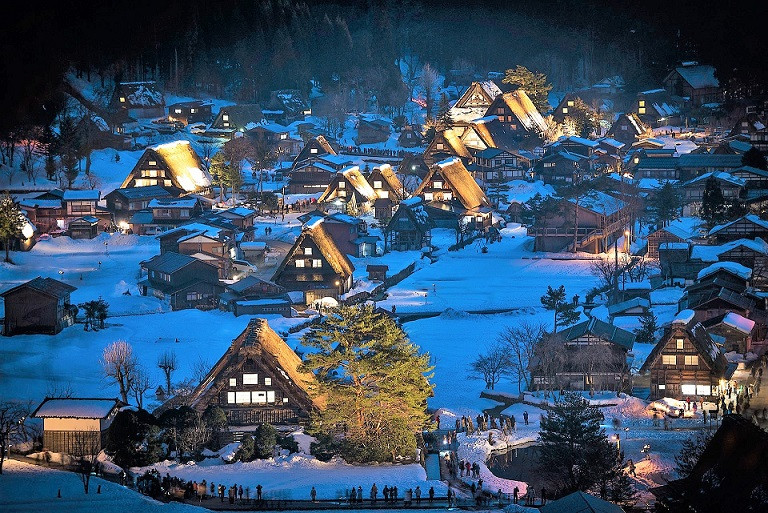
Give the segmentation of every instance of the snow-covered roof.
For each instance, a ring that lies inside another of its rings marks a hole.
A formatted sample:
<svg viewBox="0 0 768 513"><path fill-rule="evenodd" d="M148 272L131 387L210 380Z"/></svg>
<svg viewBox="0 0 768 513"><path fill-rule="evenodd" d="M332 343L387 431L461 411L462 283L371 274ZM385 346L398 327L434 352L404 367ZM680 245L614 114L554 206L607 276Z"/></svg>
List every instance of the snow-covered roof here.
<svg viewBox="0 0 768 513"><path fill-rule="evenodd" d="M241 249L248 249L259 250L266 249L266 242L260 241L252 241L250 242L243 242L239 245Z"/></svg>
<svg viewBox="0 0 768 513"><path fill-rule="evenodd" d="M121 401L115 398L46 398L31 416L38 418L75 418L102 419L108 417L113 410L121 406Z"/></svg>
<svg viewBox="0 0 768 513"><path fill-rule="evenodd" d="M727 228L744 219L762 228L768 229L768 221L764 221L754 214L748 214L743 217L727 223L713 227L709 232L710 236L715 234Z"/></svg>
<svg viewBox="0 0 768 513"><path fill-rule="evenodd" d="M100 201L100 191L96 190L65 190L63 194L62 201Z"/></svg>
<svg viewBox="0 0 768 513"><path fill-rule="evenodd" d="M681 311L677 314L675 318L672 322L674 324L687 324L691 322L695 316L695 311L687 309Z"/></svg>
<svg viewBox="0 0 768 513"><path fill-rule="evenodd" d="M690 245L686 242L664 242L659 245L659 250L688 250Z"/></svg>
<svg viewBox="0 0 768 513"><path fill-rule="evenodd" d="M611 146L617 149L622 149L625 145L625 144L612 138L606 137L599 139L599 143L603 143L607 145Z"/></svg>
<svg viewBox="0 0 768 513"><path fill-rule="evenodd" d="M719 87L719 82L715 76L715 67L708 65L696 65L692 66L680 66L675 69L686 82L694 89L711 88L715 88Z"/></svg>
<svg viewBox="0 0 768 513"><path fill-rule="evenodd" d="M611 215L626 207L626 202L600 191L592 191L578 200L578 205L586 210L605 215ZM576 204L576 199L568 199L569 202Z"/></svg>
<svg viewBox="0 0 768 513"><path fill-rule="evenodd" d="M22 207L33 208L44 208L42 209L51 208L62 208L62 204L61 200L54 199L44 200L31 198L27 198L19 201L19 205Z"/></svg>
<svg viewBox="0 0 768 513"><path fill-rule="evenodd" d="M599 146L599 142L597 141L584 138L576 136L566 136L568 137L563 137L557 142L561 142L570 141L582 145L593 148Z"/></svg>
<svg viewBox="0 0 768 513"><path fill-rule="evenodd" d="M162 237L183 231L204 233L215 238L220 238L222 234L223 228L218 227L198 222L199 223L189 223L163 233L160 237Z"/></svg>
<svg viewBox="0 0 768 513"><path fill-rule="evenodd" d="M193 198L161 199L156 198L151 200L148 204L148 208L194 208L197 203L197 199Z"/></svg>
<svg viewBox="0 0 768 513"><path fill-rule="evenodd" d="M717 262L699 271L696 279L700 280L720 271L723 270L735 275L744 280L749 280L752 275L752 270L736 262L725 261L723 262Z"/></svg>
<svg viewBox="0 0 768 513"><path fill-rule="evenodd" d="M515 115L523 126L528 130L540 133L545 131L547 127L546 123L526 93L523 89L518 89L508 93L504 93L502 97L506 105Z"/></svg>
<svg viewBox="0 0 768 513"><path fill-rule="evenodd" d="M701 183L706 181L711 178L729 183L735 186L743 187L747 184L745 179L736 177L729 173L722 171L711 172L705 173L684 183L683 186L687 186Z"/></svg>
<svg viewBox="0 0 768 513"><path fill-rule="evenodd" d="M724 317L722 321L724 325L725 324L731 327L748 335L754 330L755 322L738 314L733 312L728 312Z"/></svg>
<svg viewBox="0 0 768 513"><path fill-rule="evenodd" d="M691 259L695 259L707 262L714 262L718 261L721 254L741 246L761 254L768 255L768 243L759 237L755 239L740 239L720 245L694 245L691 254Z"/></svg>

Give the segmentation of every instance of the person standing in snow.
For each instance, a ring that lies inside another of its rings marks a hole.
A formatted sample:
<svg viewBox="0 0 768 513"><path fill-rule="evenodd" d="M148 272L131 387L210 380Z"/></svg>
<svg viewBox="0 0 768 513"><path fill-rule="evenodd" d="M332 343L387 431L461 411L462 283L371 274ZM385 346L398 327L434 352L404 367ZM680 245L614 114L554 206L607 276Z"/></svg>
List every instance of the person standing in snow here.
<svg viewBox="0 0 768 513"><path fill-rule="evenodd" d="M519 494L519 488L516 486L515 485L513 492L513 498L514 504L518 504Z"/></svg>
<svg viewBox="0 0 768 513"><path fill-rule="evenodd" d="M258 484L256 488L257 494L257 501L261 502L262 498L262 485Z"/></svg>
<svg viewBox="0 0 768 513"><path fill-rule="evenodd" d="M388 503L389 502L389 498L390 490L388 486L386 484L382 490L384 503Z"/></svg>
<svg viewBox="0 0 768 513"><path fill-rule="evenodd" d="M394 486L390 488L390 496L392 500L392 501L395 505L397 502L398 490L397 486Z"/></svg>
<svg viewBox="0 0 768 513"><path fill-rule="evenodd" d="M430 505L433 502L435 493L434 489L435 488L431 486L428 492L429 499Z"/></svg>
<svg viewBox="0 0 768 513"><path fill-rule="evenodd" d="M417 506L420 505L421 499L421 490L419 486L417 485L415 492L416 502Z"/></svg>
<svg viewBox="0 0 768 513"><path fill-rule="evenodd" d="M413 495L412 489L408 488L410 489L407 489L404 495L404 506L406 507L410 507L412 503L412 499Z"/></svg>
<svg viewBox="0 0 768 513"><path fill-rule="evenodd" d="M354 486L353 486L350 493L350 504L354 504L356 501L356 490Z"/></svg>
<svg viewBox="0 0 768 513"><path fill-rule="evenodd" d="M373 504L375 504L376 503L378 490L375 483L374 483L371 488L370 493L370 498Z"/></svg>
<svg viewBox="0 0 768 513"><path fill-rule="evenodd" d="M526 426L529 425L529 415L527 411L525 411L523 412L524 422Z"/></svg>
<svg viewBox="0 0 768 513"><path fill-rule="evenodd" d="M316 497L317 493L315 488L313 485L310 492L311 500L313 503L316 502Z"/></svg>

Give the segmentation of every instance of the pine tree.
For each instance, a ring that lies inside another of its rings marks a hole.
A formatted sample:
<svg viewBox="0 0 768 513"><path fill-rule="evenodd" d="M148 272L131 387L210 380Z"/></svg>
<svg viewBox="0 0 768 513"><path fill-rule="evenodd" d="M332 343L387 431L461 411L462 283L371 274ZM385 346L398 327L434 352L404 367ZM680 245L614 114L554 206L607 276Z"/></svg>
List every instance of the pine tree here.
<svg viewBox="0 0 768 513"><path fill-rule="evenodd" d="M12 240L22 236L22 230L25 224L25 219L22 211L19 205L10 195L6 194L0 200L0 239L3 243L5 250L5 262L11 263L10 254L10 247Z"/></svg>
<svg viewBox="0 0 768 513"><path fill-rule="evenodd" d="M272 457L274 447L277 443L277 430L270 424L262 424L257 429L254 436L254 453L256 458L265 459Z"/></svg>
<svg viewBox="0 0 768 513"><path fill-rule="evenodd" d="M578 491L586 491L601 483L608 483L614 477L617 459L616 449L610 442L601 426L604 416L598 408L589 405L580 395L568 392L554 404L542 418L539 431L540 451L540 467L557 486L559 493L566 494Z"/></svg>
<svg viewBox="0 0 768 513"><path fill-rule="evenodd" d="M675 456L676 469L679 478L684 478L688 477L704 451L712 439L713 433L706 431L701 431L683 440L680 450Z"/></svg>
<svg viewBox="0 0 768 513"><path fill-rule="evenodd" d="M651 198L649 207L658 228L666 227L672 221L679 217L682 204L682 198L678 190L672 183L667 181L663 185Z"/></svg>
<svg viewBox="0 0 768 513"><path fill-rule="evenodd" d="M451 127L453 124L453 120L450 113L450 103L446 93L442 93L438 106L438 112L436 118L436 130L441 131Z"/></svg>
<svg viewBox="0 0 768 513"><path fill-rule="evenodd" d="M242 438L240 447L237 454L237 459L242 462L252 461L254 457L255 451L255 444L254 439L250 433L246 433Z"/></svg>
<svg viewBox="0 0 768 513"><path fill-rule="evenodd" d="M720 185L714 177L709 177L706 182L702 198L702 204L700 212L700 216L707 224L709 228L721 223L726 219L726 212L727 206Z"/></svg>
<svg viewBox="0 0 768 513"><path fill-rule="evenodd" d="M517 85L526 92L536 108L541 112L546 112L550 110L548 98L548 94L552 87L548 80L546 75L540 72L535 72L531 71L524 66L518 65L513 69L506 70L504 79L502 81L503 83Z"/></svg>
<svg viewBox="0 0 768 513"><path fill-rule="evenodd" d="M734 198L733 202L728 206L726 213L726 218L730 221L735 220L749 213L749 210L745 202L742 201L738 198Z"/></svg>
<svg viewBox="0 0 768 513"><path fill-rule="evenodd" d="M641 327L635 331L636 335L636 341L644 343L654 343L656 340L656 332L658 328L657 322L657 318L651 310L649 310L640 317Z"/></svg>
<svg viewBox="0 0 768 513"><path fill-rule="evenodd" d="M558 326L566 327L577 322L580 317L580 312L576 311L576 303L567 300L566 288L562 285L556 289L548 285L547 292L539 299L546 310L550 310L554 312L554 324L553 333L557 332Z"/></svg>
<svg viewBox="0 0 768 513"><path fill-rule="evenodd" d="M399 325L388 316L374 311L372 305L359 306L342 306L328 314L303 337L301 344L314 350L307 353L303 368L316 374L320 384L316 393L325 397L325 408L313 416L311 430L319 434L342 434L336 449L349 461L386 461L398 455L412 454L416 447L415 434L428 424L429 418L426 412L426 399L432 394L431 371L428 354L420 354Z"/></svg>
<svg viewBox="0 0 768 513"><path fill-rule="evenodd" d="M628 510L629 509L633 508L638 499L636 490L627 472L622 469L617 472L617 476L612 480L609 486L609 495L610 501Z"/></svg>
<svg viewBox="0 0 768 513"><path fill-rule="evenodd" d="M759 149L753 147L743 154L741 162L743 166L749 166L764 170L768 170L768 163L765 157Z"/></svg>

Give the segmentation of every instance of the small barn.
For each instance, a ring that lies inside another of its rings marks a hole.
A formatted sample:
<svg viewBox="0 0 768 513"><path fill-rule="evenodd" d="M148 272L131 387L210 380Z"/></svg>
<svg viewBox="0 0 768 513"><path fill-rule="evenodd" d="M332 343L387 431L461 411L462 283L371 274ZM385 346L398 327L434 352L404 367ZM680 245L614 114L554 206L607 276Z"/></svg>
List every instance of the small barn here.
<svg viewBox="0 0 768 513"><path fill-rule="evenodd" d="M94 216L86 216L80 217L70 221L68 228L71 239L94 239L98 234L98 227L99 219Z"/></svg>
<svg viewBox="0 0 768 513"><path fill-rule="evenodd" d="M107 431L119 410L125 403L115 398L54 398L46 397L30 417L43 419L43 446L45 450L57 453L65 453L73 455L86 455L92 453L83 451L94 451L98 453L104 445Z"/></svg>
<svg viewBox="0 0 768 513"><path fill-rule="evenodd" d="M71 306L70 295L76 288L67 284L51 278L38 277L32 280L0 293L0 297L4 298L5 312L3 335L10 336L20 334L56 334L74 323L75 317L75 308Z"/></svg>

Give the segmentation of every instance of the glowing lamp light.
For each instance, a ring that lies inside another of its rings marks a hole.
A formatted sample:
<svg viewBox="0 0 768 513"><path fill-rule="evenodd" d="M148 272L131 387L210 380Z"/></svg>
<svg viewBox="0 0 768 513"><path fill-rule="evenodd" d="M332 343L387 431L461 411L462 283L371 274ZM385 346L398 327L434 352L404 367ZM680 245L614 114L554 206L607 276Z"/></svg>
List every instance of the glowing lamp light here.
<svg viewBox="0 0 768 513"><path fill-rule="evenodd" d="M22 236L26 239L27 239L31 238L34 234L34 229L31 224L27 223L25 223L22 229Z"/></svg>
<svg viewBox="0 0 768 513"><path fill-rule="evenodd" d="M129 228L129 224L125 221L121 221L119 224L119 228L124 231L127 231Z"/></svg>

